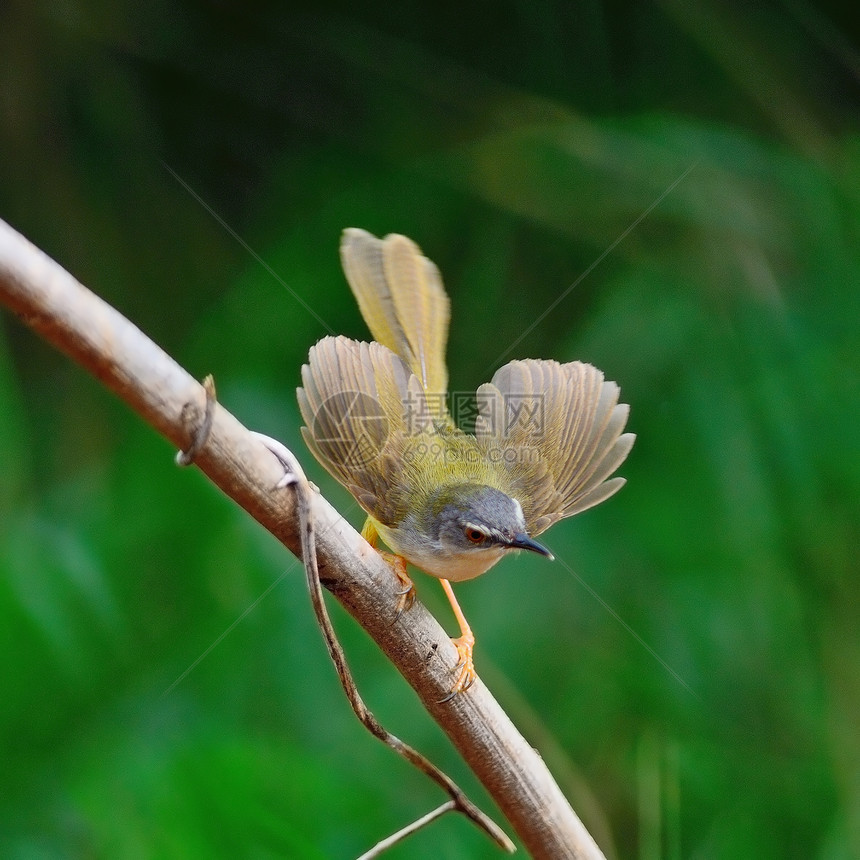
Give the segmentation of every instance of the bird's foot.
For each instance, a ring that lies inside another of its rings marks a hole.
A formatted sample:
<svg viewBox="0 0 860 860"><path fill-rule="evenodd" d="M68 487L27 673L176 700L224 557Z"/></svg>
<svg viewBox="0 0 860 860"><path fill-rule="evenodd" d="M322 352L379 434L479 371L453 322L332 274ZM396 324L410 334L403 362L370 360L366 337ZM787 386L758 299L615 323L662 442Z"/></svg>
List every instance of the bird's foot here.
<svg viewBox="0 0 860 860"><path fill-rule="evenodd" d="M403 611L408 611L413 605L416 594L415 586L407 573L407 563L405 559L397 554L385 552L378 549L379 535L372 518L368 517L362 529L362 536L379 554L392 570L402 586L399 596L395 619L399 618Z"/></svg>
<svg viewBox="0 0 860 860"><path fill-rule="evenodd" d="M454 669L460 670L456 680L449 694L439 702L444 703L449 701L459 694L469 689L477 677L473 660L473 650L475 642L474 636L470 632L451 640L458 652L459 660Z"/></svg>
<svg viewBox="0 0 860 860"><path fill-rule="evenodd" d="M407 563L405 559L398 555L377 550L398 579L402 586L399 595L395 618L399 618L402 612L410 610L416 597L416 590L413 582L407 573Z"/></svg>

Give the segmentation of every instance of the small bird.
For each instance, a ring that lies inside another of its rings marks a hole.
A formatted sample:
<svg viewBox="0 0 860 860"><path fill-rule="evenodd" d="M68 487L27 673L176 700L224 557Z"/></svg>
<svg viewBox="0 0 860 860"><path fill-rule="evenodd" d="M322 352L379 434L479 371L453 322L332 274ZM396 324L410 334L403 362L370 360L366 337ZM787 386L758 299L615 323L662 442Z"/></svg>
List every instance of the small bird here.
<svg viewBox="0 0 860 860"><path fill-rule="evenodd" d="M623 433L630 407L618 402L620 388L589 363L536 360L510 361L477 390L474 435L458 429L447 407L448 372L444 361L451 307L438 270L412 240L396 233L380 239L360 228L345 229L340 249L344 272L375 342L361 342L341 336L325 338L311 348L298 393L305 442L322 465L352 494L368 515L362 534L375 548L380 537L394 554L382 553L404 586L398 611L409 610L415 591L406 569L406 561L441 580L462 633L453 641L459 653L458 674L447 700L470 687L476 676L473 659L475 638L449 584L480 576L512 550L527 550L553 559L550 551L533 539L557 521L590 508L616 493L626 480L611 476L630 452L635 434Z"/></svg>

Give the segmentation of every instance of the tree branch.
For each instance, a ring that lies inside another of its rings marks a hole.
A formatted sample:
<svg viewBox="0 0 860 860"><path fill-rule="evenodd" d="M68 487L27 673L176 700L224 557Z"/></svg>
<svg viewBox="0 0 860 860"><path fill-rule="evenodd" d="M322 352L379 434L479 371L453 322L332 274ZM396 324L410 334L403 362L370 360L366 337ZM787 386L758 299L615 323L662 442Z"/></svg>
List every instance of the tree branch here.
<svg viewBox="0 0 860 860"><path fill-rule="evenodd" d="M419 696L426 710L447 734L494 799L532 855L537 858L599 858L603 855L567 802L537 753L522 737L479 678L468 692L442 703L450 688L457 652L445 632L419 601L395 622L399 584L384 561L320 495L314 493L313 508L321 580L371 636ZM25 323L99 379L178 449L188 450L205 411L206 397L202 386L132 324L6 224L0 220L0 301L6 303ZM301 535L294 494L272 491L284 474L276 457L221 405L216 403L208 440L193 462L226 494L240 505L296 555L301 558Z"/></svg>

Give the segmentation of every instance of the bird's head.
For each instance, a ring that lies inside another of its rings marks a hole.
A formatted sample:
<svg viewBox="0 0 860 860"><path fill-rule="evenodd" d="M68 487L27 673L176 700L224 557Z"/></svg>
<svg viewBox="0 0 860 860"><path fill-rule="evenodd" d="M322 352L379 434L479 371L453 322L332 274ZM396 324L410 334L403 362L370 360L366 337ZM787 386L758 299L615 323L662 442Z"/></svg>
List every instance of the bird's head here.
<svg viewBox="0 0 860 860"><path fill-rule="evenodd" d="M404 532L420 531L423 559L414 563L428 571L443 578L455 580L466 579L479 575L493 565L509 550L529 550L552 559L550 551L528 535L522 508L518 501L497 489L485 485L461 484L439 488L423 511L413 513L398 531L405 538Z"/></svg>

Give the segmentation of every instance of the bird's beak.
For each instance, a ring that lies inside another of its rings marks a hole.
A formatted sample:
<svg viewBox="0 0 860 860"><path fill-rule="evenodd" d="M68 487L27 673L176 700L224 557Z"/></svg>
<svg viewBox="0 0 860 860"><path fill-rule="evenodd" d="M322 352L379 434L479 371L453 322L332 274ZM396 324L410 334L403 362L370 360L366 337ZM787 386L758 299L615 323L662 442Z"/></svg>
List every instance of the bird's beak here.
<svg viewBox="0 0 860 860"><path fill-rule="evenodd" d="M545 547L532 539L526 533L521 533L515 535L509 544L510 548L522 549L535 552L548 558L554 560L552 553Z"/></svg>

